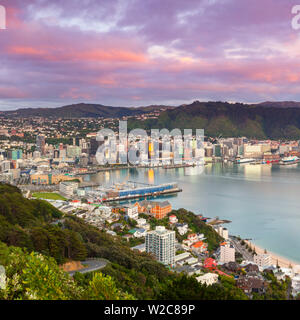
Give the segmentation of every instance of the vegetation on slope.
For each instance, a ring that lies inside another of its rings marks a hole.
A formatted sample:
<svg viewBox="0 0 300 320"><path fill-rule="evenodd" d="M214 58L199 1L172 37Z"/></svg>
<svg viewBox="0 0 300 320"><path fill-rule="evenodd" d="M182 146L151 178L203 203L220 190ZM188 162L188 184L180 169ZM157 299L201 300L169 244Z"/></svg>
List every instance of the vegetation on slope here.
<svg viewBox="0 0 300 320"><path fill-rule="evenodd" d="M233 286L231 295L227 295L225 286L221 284L208 290L195 280L191 282L189 287L185 287L186 282L184 277L170 271L148 254L134 251L122 243L119 237L114 238L74 216L66 216L62 218L62 214L56 209L44 201L24 199L18 189L7 185L0 185L0 240L8 245L2 245L2 252L0 256L0 263L7 267L9 282L8 291L1 292L3 299L79 299L122 298L153 299L163 298L168 299L174 298L172 287L176 285L186 298L201 299L223 299L227 297L239 299L242 293ZM87 257L99 257L108 259L111 263L101 270L101 276L90 273L84 275L76 274L73 281L57 267L69 259L76 260L83 260ZM101 287L103 274L111 286L111 291ZM55 219L59 219L55 225L51 224ZM86 292L89 287L93 288L92 292ZM187 213L187 217L191 217L191 213ZM104 296L103 291L108 291Z"/></svg>
<svg viewBox="0 0 300 320"><path fill-rule="evenodd" d="M264 139L268 138L275 139L300 139L300 108L274 108L263 105L249 105L238 103L232 104L224 102L202 102L196 101L190 105L186 105L161 113L158 119L152 119L141 121L130 119L128 125L129 129L140 127L149 130L152 128L167 128L171 130L175 128L184 129L204 129L207 136L216 137L220 135L224 137L240 137L245 136L249 138L253 138Z"/></svg>

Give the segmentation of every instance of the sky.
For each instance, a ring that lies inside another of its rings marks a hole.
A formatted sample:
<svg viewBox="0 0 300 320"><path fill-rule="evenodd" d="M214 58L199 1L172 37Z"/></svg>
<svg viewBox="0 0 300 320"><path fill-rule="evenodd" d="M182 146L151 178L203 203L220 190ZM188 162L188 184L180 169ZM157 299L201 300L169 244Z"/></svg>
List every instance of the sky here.
<svg viewBox="0 0 300 320"><path fill-rule="evenodd" d="M300 101L300 30L293 29L291 23L294 16L291 10L297 1L291 0L103 0L0 0L0 4L6 10L6 30L0 30L0 110L8 110L25 107L53 107L82 102L118 106L143 106L153 104L178 105L196 100L205 101L221 101L253 103L270 100L291 100Z"/></svg>

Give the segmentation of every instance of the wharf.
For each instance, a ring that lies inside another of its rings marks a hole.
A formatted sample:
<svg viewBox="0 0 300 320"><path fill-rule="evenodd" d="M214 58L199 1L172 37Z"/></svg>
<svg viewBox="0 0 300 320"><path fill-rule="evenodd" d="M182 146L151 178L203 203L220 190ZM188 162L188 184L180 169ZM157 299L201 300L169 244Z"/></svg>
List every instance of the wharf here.
<svg viewBox="0 0 300 320"><path fill-rule="evenodd" d="M114 202L128 200L142 198L153 197L170 194L174 194L177 193L182 192L182 189L178 188L173 188L175 189L170 189L162 191L156 192L152 192L141 194L130 195L126 196L122 196L104 199L102 201L103 203L108 202Z"/></svg>

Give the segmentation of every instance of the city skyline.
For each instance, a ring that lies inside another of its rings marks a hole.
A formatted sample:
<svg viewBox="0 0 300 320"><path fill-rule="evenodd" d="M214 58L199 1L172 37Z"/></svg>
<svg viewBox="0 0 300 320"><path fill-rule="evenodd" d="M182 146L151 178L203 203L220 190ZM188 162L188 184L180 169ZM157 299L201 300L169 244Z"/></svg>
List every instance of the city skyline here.
<svg viewBox="0 0 300 320"><path fill-rule="evenodd" d="M154 1L90 1L85 4L75 0L70 4L60 1L27 1L12 0L0 2L6 9L6 30L0 30L0 43L2 50L2 64L0 88L0 110L28 107L55 107L82 101L117 106L138 106L158 103L176 105L191 102L197 99L201 101L210 100L236 101L252 103L268 100L300 100L299 87L299 31L292 29L293 9L294 1L274 1L270 0L243 2L235 0L219 1Z"/></svg>

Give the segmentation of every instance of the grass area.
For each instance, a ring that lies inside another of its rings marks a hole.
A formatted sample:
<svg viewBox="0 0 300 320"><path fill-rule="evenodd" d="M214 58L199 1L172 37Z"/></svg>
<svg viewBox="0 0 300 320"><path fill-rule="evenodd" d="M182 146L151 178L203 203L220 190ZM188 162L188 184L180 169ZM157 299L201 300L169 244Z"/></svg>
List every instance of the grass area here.
<svg viewBox="0 0 300 320"><path fill-rule="evenodd" d="M67 200L67 199L56 193L43 193L35 192L37 193L33 193L32 197L39 199L58 200Z"/></svg>

